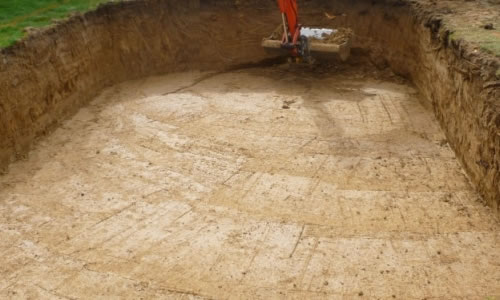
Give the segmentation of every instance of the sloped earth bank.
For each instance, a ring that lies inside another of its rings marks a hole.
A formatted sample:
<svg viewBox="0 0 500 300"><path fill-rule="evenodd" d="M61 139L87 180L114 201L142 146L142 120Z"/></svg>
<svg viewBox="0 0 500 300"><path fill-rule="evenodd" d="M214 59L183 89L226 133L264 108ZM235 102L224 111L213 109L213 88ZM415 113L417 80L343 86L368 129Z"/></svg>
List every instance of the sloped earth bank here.
<svg viewBox="0 0 500 300"><path fill-rule="evenodd" d="M258 42L276 27L275 1L202 1L134 1L109 5L42 32L2 52L0 62L2 165L24 155L36 137L51 131L25 159L11 164L9 172L0 178L0 298L93 298L97 297L248 298L454 298L481 299L500 295L500 225L495 217L498 200L498 115L497 58L478 54L466 43L449 42L439 8L423 1L366 2L305 2L303 22L311 26L333 25L352 27L356 33L355 55L348 65L330 64L307 67L268 63L248 65L267 57ZM332 21L323 14L348 14ZM471 2L460 2L457 7L467 9ZM483 199L494 208L483 206Z"/></svg>

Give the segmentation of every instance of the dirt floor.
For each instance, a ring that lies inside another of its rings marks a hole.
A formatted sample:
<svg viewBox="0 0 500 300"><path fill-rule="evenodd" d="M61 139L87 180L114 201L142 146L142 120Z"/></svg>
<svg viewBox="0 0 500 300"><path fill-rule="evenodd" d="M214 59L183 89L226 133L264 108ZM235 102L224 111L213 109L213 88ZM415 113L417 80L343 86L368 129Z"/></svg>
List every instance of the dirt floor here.
<svg viewBox="0 0 500 300"><path fill-rule="evenodd" d="M215 73L187 72L127 82L108 89L36 147L27 161L14 162L8 174L0 178L0 298L56 298L69 299L105 297L141 298L292 298L301 299L354 297L416 299L428 298L483 299L500 295L500 226L469 182L432 113L420 105L418 92L398 77L369 70L302 67L279 65Z"/></svg>

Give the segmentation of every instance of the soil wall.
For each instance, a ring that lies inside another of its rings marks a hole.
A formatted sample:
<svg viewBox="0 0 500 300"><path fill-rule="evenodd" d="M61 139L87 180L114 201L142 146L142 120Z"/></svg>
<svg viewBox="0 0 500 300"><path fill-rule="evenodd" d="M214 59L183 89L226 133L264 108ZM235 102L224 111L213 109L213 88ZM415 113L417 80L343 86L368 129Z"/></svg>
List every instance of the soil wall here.
<svg viewBox="0 0 500 300"><path fill-rule="evenodd" d="M38 138L43 136L96 95L102 88L123 81L156 74L194 69L220 69L264 59L268 56L260 46L260 40L274 29L279 21L275 0L137 0L104 5L95 11L73 17L52 27L34 33L28 38L0 53L0 167L6 168L9 163L25 155ZM499 169L500 155L500 92L495 72L500 66L498 58L478 55L465 42L452 42L438 12L415 1L335 1L303 0L302 5L302 22L310 26L348 26L355 30L355 56L352 61L366 58L380 68L390 67L395 72L411 79L429 101L427 105L433 109L447 135L448 139L480 193L498 213L500 201ZM344 15L331 20L324 13Z"/></svg>

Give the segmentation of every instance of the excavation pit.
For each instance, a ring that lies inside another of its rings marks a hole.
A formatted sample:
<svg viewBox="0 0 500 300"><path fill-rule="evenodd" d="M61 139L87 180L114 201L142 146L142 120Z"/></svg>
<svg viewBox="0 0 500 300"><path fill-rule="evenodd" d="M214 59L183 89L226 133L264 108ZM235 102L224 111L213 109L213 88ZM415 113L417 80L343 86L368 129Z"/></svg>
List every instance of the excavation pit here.
<svg viewBox="0 0 500 300"><path fill-rule="evenodd" d="M351 6L345 2L320 10L306 6L304 18L317 21L326 9L337 9L358 17L334 25L352 27L358 36L353 58L346 63L328 63L311 66L287 64L266 55L259 42L275 24L275 2L252 1L235 7L231 1L184 1L134 1L101 7L98 11L70 19L63 31L44 32L2 53L0 85L8 100L0 109L5 114L1 154L11 163L8 172L0 178L0 298L94 298L98 297L149 298L343 298L363 296L373 298L477 298L499 295L500 226L496 217L495 166L496 140L476 125L482 117L443 96L455 89L461 91L454 99L465 106L473 94L487 112L491 94L476 92L481 82L475 75L449 71L462 64L452 56L454 49L418 52L434 42L428 28L410 17L415 7L393 5L389 0L375 6L367 2ZM483 156L474 154L475 132L482 132ZM234 30L210 37L205 36L229 24L234 24ZM51 44L53 37L58 48L43 52L40 45ZM397 44L409 32L414 33L415 40ZM358 20L380 26L354 26ZM243 39L238 31L253 28ZM269 8L269 12L255 8L256 3ZM381 54L379 45L391 45ZM40 71L25 66L34 62ZM208 28L188 26L199 22ZM369 41L362 38L376 32ZM74 55L83 48L86 54ZM25 159L20 159L33 144Z"/></svg>

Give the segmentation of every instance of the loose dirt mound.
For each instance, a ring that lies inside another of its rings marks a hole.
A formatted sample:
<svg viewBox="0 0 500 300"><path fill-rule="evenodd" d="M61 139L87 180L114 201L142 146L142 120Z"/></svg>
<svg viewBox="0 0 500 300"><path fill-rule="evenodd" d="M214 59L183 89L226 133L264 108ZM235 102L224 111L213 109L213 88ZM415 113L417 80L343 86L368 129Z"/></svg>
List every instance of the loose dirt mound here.
<svg viewBox="0 0 500 300"><path fill-rule="evenodd" d="M354 34L353 30L349 28L338 28L335 33L331 34L326 34L321 38L310 38L311 42L321 43L332 44L343 44L349 41L353 38Z"/></svg>
<svg viewBox="0 0 500 300"><path fill-rule="evenodd" d="M353 38L354 34L353 29L345 28L336 28L335 33L329 34L324 34L321 38L317 38L311 37L309 40L312 42L320 43L335 44L342 44L347 42ZM283 25L279 25L272 33L269 37L269 39L274 40L281 40L283 36L284 28L283 30Z"/></svg>

